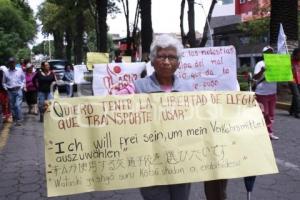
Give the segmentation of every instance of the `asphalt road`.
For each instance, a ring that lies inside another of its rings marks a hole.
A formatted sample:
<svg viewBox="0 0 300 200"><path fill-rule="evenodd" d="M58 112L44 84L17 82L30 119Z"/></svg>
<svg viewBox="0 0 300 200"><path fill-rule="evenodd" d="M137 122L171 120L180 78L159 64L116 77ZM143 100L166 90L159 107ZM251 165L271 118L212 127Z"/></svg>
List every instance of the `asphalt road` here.
<svg viewBox="0 0 300 200"><path fill-rule="evenodd" d="M62 197L46 198L45 168L44 163L44 148L42 123L38 122L38 116L26 116L22 127L16 127L5 124L1 132L0 139L0 200L31 200L48 199L59 200L66 199L71 200L75 199L82 200L94 199L109 200L142 200L138 190L137 189L112 191L106 192L93 192ZM300 158L299 154L300 148L300 132L298 127L300 120L289 116L286 111L281 110L277 110L275 122L275 134L279 136L280 140L276 141L272 141L274 151L280 174L261 176L257 177L251 199L260 200L300 200ZM229 181L228 190L228 199L233 200L238 200L247 199L244 184L242 179L233 179ZM205 199L203 191L203 183L197 183L192 185L190 200L200 200ZM259 162L256 166L259 167Z"/></svg>

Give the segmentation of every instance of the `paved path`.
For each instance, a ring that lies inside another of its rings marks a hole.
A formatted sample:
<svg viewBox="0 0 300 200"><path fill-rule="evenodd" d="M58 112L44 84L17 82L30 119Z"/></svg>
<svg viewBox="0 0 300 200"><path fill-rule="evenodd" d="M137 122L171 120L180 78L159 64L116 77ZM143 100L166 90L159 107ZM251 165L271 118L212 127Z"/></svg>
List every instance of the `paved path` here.
<svg viewBox="0 0 300 200"><path fill-rule="evenodd" d="M0 200L38 200L42 199L61 200L65 199L70 200L76 199L81 200L95 199L108 200L142 200L142 199L137 189L103 192L94 192L70 196L51 198L47 198L46 193L44 159L44 152L43 131L42 124L38 122L38 116L25 116L24 126L18 127L12 126L10 133L7 125L1 133L0 138ZM300 140L300 133L299 128L300 120L288 116L286 111L277 110L275 128L276 134L280 137L280 141L273 141L273 146L280 173L275 175L268 175L257 177L256 182L252 196L253 200L300 200L300 158L299 154ZM228 191L228 199L233 200L239 200L246 199L246 193L242 179L229 180ZM203 188L203 183L192 184L192 190L190 200L200 200L204 199Z"/></svg>

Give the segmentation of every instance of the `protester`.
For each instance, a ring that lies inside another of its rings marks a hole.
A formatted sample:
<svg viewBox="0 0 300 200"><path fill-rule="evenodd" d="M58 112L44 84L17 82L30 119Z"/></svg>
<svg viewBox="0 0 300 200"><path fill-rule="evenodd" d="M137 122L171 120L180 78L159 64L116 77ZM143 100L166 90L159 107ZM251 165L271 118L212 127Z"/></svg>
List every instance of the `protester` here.
<svg viewBox="0 0 300 200"><path fill-rule="evenodd" d="M272 83L266 82L265 78L264 73L266 69L264 60L258 62L255 67L253 79L256 81L256 87L255 91L257 100L261 107L267 127L270 139L274 140L278 140L280 138L276 136L275 137L273 130L274 117L275 113L276 99L277 87L277 83ZM265 54L269 53L270 54L274 52L272 47L268 46L267 46L265 47L264 47L262 52Z"/></svg>
<svg viewBox="0 0 300 200"><path fill-rule="evenodd" d="M8 62L9 69L4 73L4 78L3 85L5 89L6 90L7 90L11 109L13 117L13 121L14 121L16 126L21 126L22 114L21 106L22 102L23 94L22 90L25 89L25 76L21 68L16 68L16 62L14 58L10 58Z"/></svg>
<svg viewBox="0 0 300 200"><path fill-rule="evenodd" d="M122 59L122 54L120 50L116 50L115 53L115 57L114 62L117 63L122 63L123 62Z"/></svg>
<svg viewBox="0 0 300 200"><path fill-rule="evenodd" d="M26 67L29 62L30 64L30 60L28 59L21 59L20 62L20 66L25 74L26 71Z"/></svg>
<svg viewBox="0 0 300 200"><path fill-rule="evenodd" d="M62 80L67 82L69 83L73 83L74 79L73 65L69 64L70 63L66 64L64 70L65 70L63 76ZM66 92L69 97L72 97L73 95L73 88L70 87L73 87L73 84L69 84L67 85L66 86Z"/></svg>
<svg viewBox="0 0 300 200"><path fill-rule="evenodd" d="M140 79L131 84L124 88L120 88L116 85L112 87L110 93L124 94L137 93L145 93L168 92L190 91L191 89L179 79L174 74L177 69L179 65L179 61L182 55L182 44L176 39L170 36L166 35L161 35L156 38L152 44L150 48L150 56L151 62L154 67L155 71L151 76ZM190 191L190 183L184 184L178 184L172 185L156 186L141 188L141 194L145 200L188 200Z"/></svg>
<svg viewBox="0 0 300 200"><path fill-rule="evenodd" d="M125 83L126 86L122 88L117 84L112 87L109 94L123 94L146 93L174 92L187 91L192 91L192 88L189 87L187 83L179 79L175 74L182 56L183 45L175 38L168 35L162 35L157 37L151 45L150 50L150 58L152 66L154 66L154 73L150 76L137 80L132 84ZM141 194L145 200L188 200L190 189L190 183L180 184L160 186L156 186L141 188ZM226 199L226 192L227 180L217 180L213 181L208 181L204 183L207 200L222 200Z"/></svg>
<svg viewBox="0 0 300 200"><path fill-rule="evenodd" d="M7 122L11 122L12 121L10 107L9 108L9 103L8 94L4 87L3 83L4 81L4 74L7 69L5 66L1 66L0 71L0 101L2 113L3 120L1 121L5 123Z"/></svg>
<svg viewBox="0 0 300 200"><path fill-rule="evenodd" d="M33 79L33 82L38 89L38 101L40 117L40 122L43 122L44 118L43 117L44 113L44 109L45 101L53 98L53 97L51 93L51 84L56 81L56 77L54 73L51 71L50 70L50 66L48 62L42 62L41 65L41 71L37 72Z"/></svg>
<svg viewBox="0 0 300 200"><path fill-rule="evenodd" d="M30 63L27 63L26 68L25 78L26 80L26 87L25 96L28 107L28 114L38 114L37 111L37 90L36 86L33 82L33 77L34 77L36 73L33 72L33 69L34 65Z"/></svg>
<svg viewBox="0 0 300 200"><path fill-rule="evenodd" d="M289 86L291 90L292 96L292 100L290 110L290 115L292 115L296 118L300 118L300 48L295 48L292 54L292 64L293 78L294 78L293 82L289 82Z"/></svg>

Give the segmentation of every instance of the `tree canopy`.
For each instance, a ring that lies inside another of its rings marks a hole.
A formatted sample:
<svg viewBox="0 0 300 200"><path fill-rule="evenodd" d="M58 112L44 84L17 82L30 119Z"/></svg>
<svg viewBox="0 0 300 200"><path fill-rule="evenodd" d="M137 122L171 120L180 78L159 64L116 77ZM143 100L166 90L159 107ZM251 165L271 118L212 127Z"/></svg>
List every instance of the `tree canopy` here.
<svg viewBox="0 0 300 200"><path fill-rule="evenodd" d="M12 0L11 1L7 0L0 0L0 50L1 48L0 55L0 64L5 64L8 58L13 56L18 58L25 56L31 56L26 54L31 51L28 48L28 43L33 41L36 33L36 23L34 17L33 12L26 1Z"/></svg>

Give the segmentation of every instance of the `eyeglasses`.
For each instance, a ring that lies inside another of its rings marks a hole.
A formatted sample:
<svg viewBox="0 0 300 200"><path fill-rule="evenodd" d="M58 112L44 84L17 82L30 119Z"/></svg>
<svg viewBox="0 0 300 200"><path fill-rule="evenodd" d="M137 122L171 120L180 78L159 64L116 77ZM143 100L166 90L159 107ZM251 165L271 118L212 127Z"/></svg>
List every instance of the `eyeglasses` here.
<svg viewBox="0 0 300 200"><path fill-rule="evenodd" d="M173 55L157 55L156 59L158 59L160 61L165 61L167 58L170 62L174 62L178 61L178 57Z"/></svg>

